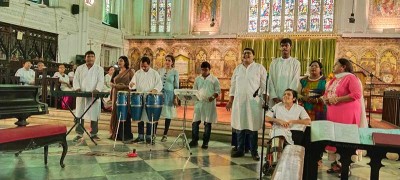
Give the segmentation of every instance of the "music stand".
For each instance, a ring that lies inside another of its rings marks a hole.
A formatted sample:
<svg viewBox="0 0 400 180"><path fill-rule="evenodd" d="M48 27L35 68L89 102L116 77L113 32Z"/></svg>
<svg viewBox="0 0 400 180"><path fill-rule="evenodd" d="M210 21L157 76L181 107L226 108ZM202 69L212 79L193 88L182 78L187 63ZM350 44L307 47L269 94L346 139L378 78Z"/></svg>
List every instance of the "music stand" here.
<svg viewBox="0 0 400 180"><path fill-rule="evenodd" d="M189 151L190 155L192 155L192 153L190 147L188 143L188 140L185 133L186 125L186 119L187 103L190 102L194 102L199 100L199 98L197 96L197 90L187 89L176 89L175 88L174 93L178 98L180 100L184 102L184 116L182 124L182 131L167 150L171 152L171 149L175 143L176 143L179 138L183 138L183 139L185 142L185 146Z"/></svg>

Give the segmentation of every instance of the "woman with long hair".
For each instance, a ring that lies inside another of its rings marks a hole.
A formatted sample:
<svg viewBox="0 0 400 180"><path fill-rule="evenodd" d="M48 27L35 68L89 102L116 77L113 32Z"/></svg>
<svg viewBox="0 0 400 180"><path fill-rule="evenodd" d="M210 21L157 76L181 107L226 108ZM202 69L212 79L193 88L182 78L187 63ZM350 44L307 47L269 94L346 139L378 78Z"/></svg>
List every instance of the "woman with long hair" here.
<svg viewBox="0 0 400 180"><path fill-rule="evenodd" d="M111 139L115 139L117 136L117 140L124 140L129 142L133 139L133 135L131 129L131 116L128 109L127 111L128 115L124 126L120 125L118 130L118 134L116 134L119 121L117 114L116 99L117 101L117 93L120 91L129 91L129 83L133 77L134 73L129 67L129 59L125 56L121 56L118 60L118 70L115 70L111 80L111 84L112 90L111 89L112 101L112 112L111 116L110 127ZM130 99L128 95L127 101L128 105Z"/></svg>

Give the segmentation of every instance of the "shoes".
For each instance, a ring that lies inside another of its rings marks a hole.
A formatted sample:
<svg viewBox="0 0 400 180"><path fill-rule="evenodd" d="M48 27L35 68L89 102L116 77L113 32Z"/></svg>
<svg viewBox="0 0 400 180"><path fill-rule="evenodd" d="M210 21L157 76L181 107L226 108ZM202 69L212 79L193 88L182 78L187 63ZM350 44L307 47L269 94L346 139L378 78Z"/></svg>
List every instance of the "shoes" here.
<svg viewBox="0 0 400 180"><path fill-rule="evenodd" d="M134 141L133 139L133 143L145 142L144 141L144 139L142 139L138 137L138 139L137 137Z"/></svg>
<svg viewBox="0 0 400 180"><path fill-rule="evenodd" d="M193 140L189 142L189 145L191 148L196 147L198 146L198 142L197 141L193 141Z"/></svg>
<svg viewBox="0 0 400 180"><path fill-rule="evenodd" d="M233 153L232 152L231 157L235 158L238 157L243 157L244 155L244 153L243 152L239 152L237 151Z"/></svg>
<svg viewBox="0 0 400 180"><path fill-rule="evenodd" d="M203 149L208 149L208 145L206 144L204 144L200 147Z"/></svg>
<svg viewBox="0 0 400 180"><path fill-rule="evenodd" d="M82 138L83 137L78 135L71 141L76 142L77 142L81 140Z"/></svg>
<svg viewBox="0 0 400 180"><path fill-rule="evenodd" d="M260 160L260 155L259 157L258 153L254 154L253 153L252 158L253 160L258 161Z"/></svg>
<svg viewBox="0 0 400 180"><path fill-rule="evenodd" d="M96 141L100 141L101 139L96 135L94 135L90 137L92 138L92 139Z"/></svg>
<svg viewBox="0 0 400 180"><path fill-rule="evenodd" d="M161 138L161 142L166 142L167 140L167 135L163 135L162 140Z"/></svg>
<svg viewBox="0 0 400 180"><path fill-rule="evenodd" d="M135 141L132 139L127 140L123 141L123 144L131 144Z"/></svg>
<svg viewBox="0 0 400 180"><path fill-rule="evenodd" d="M232 148L231 151L232 152L236 152L238 150L236 146Z"/></svg>

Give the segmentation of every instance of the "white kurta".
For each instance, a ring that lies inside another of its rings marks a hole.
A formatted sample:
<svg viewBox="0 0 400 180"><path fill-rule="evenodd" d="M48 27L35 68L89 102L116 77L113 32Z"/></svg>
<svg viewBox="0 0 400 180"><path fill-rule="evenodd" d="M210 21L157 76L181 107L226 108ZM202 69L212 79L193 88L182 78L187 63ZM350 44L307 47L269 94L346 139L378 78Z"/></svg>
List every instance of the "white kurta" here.
<svg viewBox="0 0 400 180"><path fill-rule="evenodd" d="M297 104L293 104L293 106L289 110L285 108L284 104L281 102L273 106L271 110L267 112L266 116L283 120L287 122L290 120L296 120L300 119L302 120L307 119L311 119L310 118L305 109L301 106ZM305 132L304 131L306 126L301 124L292 124L289 128L285 128L279 125L275 124L273 124L273 126L271 130L271 137L284 136L287 142L293 145L292 134L290 130L296 130Z"/></svg>
<svg viewBox="0 0 400 180"><path fill-rule="evenodd" d="M198 90L198 95L199 101L195 101L194 112L193 121L203 121L209 123L216 123L217 121L216 103L216 99L215 99L211 102L210 103L208 99L214 95L216 93L219 95L221 91L220 86L218 79L214 76L210 74L210 75L205 78L200 75L200 76L196 77L194 84L193 89Z"/></svg>
<svg viewBox="0 0 400 180"><path fill-rule="evenodd" d="M260 64L254 62L246 68L243 64L238 65L235 69L232 76L231 81L230 96L234 96L234 100L232 106L231 121L231 125L234 129L241 130L246 130L257 131L262 128L263 119L262 100L260 96L253 97L254 91L255 93L259 87L260 89L260 94L265 94L266 77L267 77L266 69Z"/></svg>
<svg viewBox="0 0 400 180"><path fill-rule="evenodd" d="M20 70L19 68L15 74L15 76L20 77L20 82L24 85L28 85L30 83L32 84L35 80L35 71L31 69L27 70L24 68L20 68Z"/></svg>
<svg viewBox="0 0 400 180"><path fill-rule="evenodd" d="M69 76L65 74L63 75L62 75L58 72L57 72L52 76L55 78L59 78L59 82L65 82L63 83L61 83L60 90L63 91L72 91L73 89L69 87L65 84L64 83L68 83L68 84L70 83Z"/></svg>
<svg viewBox="0 0 400 180"><path fill-rule="evenodd" d="M274 105L275 104L272 99L274 98L278 98L282 100L283 94L285 90L289 88L295 90L297 90L299 86L300 78L300 63L297 59L290 57L288 59L284 59L281 57L274 59L271 64L269 69L268 90L269 97L270 101L270 105Z"/></svg>
<svg viewBox="0 0 400 180"><path fill-rule="evenodd" d="M95 90L101 92L103 88L104 84L104 69L98 65L94 64L89 70L86 64L82 64L77 68L74 76L73 85L74 90L79 89L84 92L91 92ZM87 108L93 102L93 98L76 97L76 116L80 117ZM97 121L100 115L101 109L101 104L100 100L97 100L85 115L84 119L93 121Z"/></svg>
<svg viewBox="0 0 400 180"><path fill-rule="evenodd" d="M134 86L129 88L132 89L136 89L137 92L147 93L154 89L156 89L160 95L162 95L161 91L163 87L159 73L155 70L151 68L146 72L141 69L135 73L129 84L134 83ZM149 120L146 113L145 108L142 112L141 121L147 121ZM146 93L143 98L146 99Z"/></svg>

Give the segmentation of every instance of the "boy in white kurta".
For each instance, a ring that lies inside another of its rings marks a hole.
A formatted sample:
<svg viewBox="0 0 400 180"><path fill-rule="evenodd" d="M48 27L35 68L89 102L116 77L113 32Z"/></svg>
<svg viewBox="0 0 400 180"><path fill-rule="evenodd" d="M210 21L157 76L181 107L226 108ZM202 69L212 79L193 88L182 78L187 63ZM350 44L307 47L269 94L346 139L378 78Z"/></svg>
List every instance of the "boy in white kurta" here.
<svg viewBox="0 0 400 180"><path fill-rule="evenodd" d="M86 92L91 92L95 93L97 92L101 92L104 85L104 69L98 65L94 64L95 60L95 54L92 50L85 53L85 59L86 63L79 66L76 70L73 82L73 87L77 92L81 91ZM101 109L101 104L99 99L95 101L95 102L86 113L83 118L91 121L91 137L95 140L101 140L97 135L98 129L98 120L100 115ZM90 105L93 101L92 97L87 98L85 97L76 97L76 116L80 117ZM76 131L77 135L74 139L75 142L81 139L84 132L80 126L76 126ZM83 127L84 124L83 119L80 123Z"/></svg>
<svg viewBox="0 0 400 180"><path fill-rule="evenodd" d="M272 61L269 69L268 90L269 98L270 100L269 104L272 105L276 104L282 101L282 97L284 92L287 88L294 89L298 89L299 84L300 80L300 62L296 59L290 56L291 49L292 45L292 41L287 38L283 38L280 43L282 51L282 57L277 58Z"/></svg>
<svg viewBox="0 0 400 180"><path fill-rule="evenodd" d="M204 131L202 149L208 149L208 143L210 139L212 124L217 122L216 103L216 99L221 92L219 80L214 76L210 74L211 65L207 62L203 62L201 65L201 70L202 74L196 78L194 84L193 89L198 90L198 95L199 101L195 102L193 122L192 125L192 141L189 143L190 147L195 147L198 145L199 135L199 126L202 120L204 123L205 129Z"/></svg>
<svg viewBox="0 0 400 180"><path fill-rule="evenodd" d="M130 82L129 87L132 90L136 90L137 92L146 93L151 93L156 94L160 92L163 88L162 82L158 72L150 67L150 59L147 57L142 57L141 60L141 69L136 72ZM138 134L139 134L138 138L133 141L135 143L144 141L144 122L148 122L146 124L146 142L149 143L151 142L151 132L152 124L150 123L145 109L144 109L141 116L141 120L138 124ZM146 95L145 93L144 99L146 99Z"/></svg>

